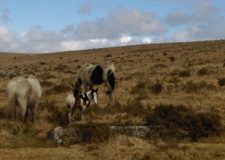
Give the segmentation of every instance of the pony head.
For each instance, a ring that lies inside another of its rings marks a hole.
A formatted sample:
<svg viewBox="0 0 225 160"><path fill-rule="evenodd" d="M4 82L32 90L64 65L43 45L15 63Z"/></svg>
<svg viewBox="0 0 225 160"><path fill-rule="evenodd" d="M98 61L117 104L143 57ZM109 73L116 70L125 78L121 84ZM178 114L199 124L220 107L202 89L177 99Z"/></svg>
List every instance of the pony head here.
<svg viewBox="0 0 225 160"><path fill-rule="evenodd" d="M98 100L97 102L98 97L98 93L97 95L98 89L93 89L91 90L90 90L85 93L80 95L79 97L84 100L86 101L93 102L96 104L97 104Z"/></svg>

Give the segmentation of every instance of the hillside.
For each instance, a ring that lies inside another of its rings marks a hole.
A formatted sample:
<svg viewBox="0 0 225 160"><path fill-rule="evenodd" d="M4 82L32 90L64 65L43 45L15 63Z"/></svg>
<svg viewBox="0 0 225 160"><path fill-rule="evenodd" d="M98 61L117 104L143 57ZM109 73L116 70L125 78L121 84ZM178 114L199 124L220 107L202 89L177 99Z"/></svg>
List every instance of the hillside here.
<svg viewBox="0 0 225 160"><path fill-rule="evenodd" d="M5 90L8 81L13 77L17 75L26 76L30 74L35 74L40 81L43 88L44 92L38 112L35 123L28 126L23 126L20 122L14 123L0 116L0 159L42 159L48 157L52 159L144 159L225 159L225 151L224 147L225 141L223 132L218 136L212 136L200 138L197 142L193 142L188 138L179 138L173 137L165 138L161 137L145 139L124 135L117 135L105 142L80 143L57 147L50 141L46 139L46 134L48 130L58 125L57 117L51 112L65 112L65 98L71 91L71 86L78 71L81 66L86 63L102 63L108 61L114 63L116 70L116 78L117 82L114 97L115 102L114 106L108 106L108 98L105 93L104 85L99 86L99 103L87 112L84 119L80 124L87 124L91 122L98 124L128 124L141 125L145 123L145 111L152 110L157 106L161 104L166 105L178 106L182 105L193 110L194 113L206 112L218 114L221 118L221 123L224 128L225 124L225 40L218 40L212 41L177 43L155 44L86 50L44 54L24 54L0 53L0 109L6 107L7 101ZM49 106L52 106L58 109L53 111Z"/></svg>

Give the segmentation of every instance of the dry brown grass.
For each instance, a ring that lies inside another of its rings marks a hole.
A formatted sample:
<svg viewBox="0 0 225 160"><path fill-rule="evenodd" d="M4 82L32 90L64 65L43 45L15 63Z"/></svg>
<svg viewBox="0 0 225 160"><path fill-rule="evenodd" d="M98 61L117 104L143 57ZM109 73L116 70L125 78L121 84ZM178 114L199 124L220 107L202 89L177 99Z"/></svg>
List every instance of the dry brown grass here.
<svg viewBox="0 0 225 160"><path fill-rule="evenodd" d="M193 143L185 139L176 139L171 141L163 140L157 137L149 140L132 137L125 135L119 135L102 143L94 142L82 144L76 144L65 147L52 148L52 142L46 140L46 134L48 130L60 124L62 115L65 111L65 98L67 94L71 92L70 85L79 69L84 63L93 63L104 62L106 59L115 63L117 83L114 97L116 101L115 105L110 107L107 105L108 101L104 86L99 86L99 102L98 106L90 106L84 115L84 120L77 123L87 124L91 121L97 124L144 124L146 114L160 104L184 105L196 112L212 112L220 115L222 126L225 126L225 114L223 77L225 74L224 66L225 52L225 41L222 40L218 41L195 42L187 43L161 44L144 45L125 47L119 47L108 49L97 49L85 51L69 52L65 52L54 54L29 55L11 54L0 54L1 63L0 68L0 118L0 135L1 139L0 144L0 159L44 159L47 157L50 159L131 159L166 159L170 160L175 159L222 159L225 157L224 142L224 133L220 136L205 138L200 138L198 142ZM44 92L35 122L31 128L27 127L27 133L18 121L17 122L21 129L18 132L11 121L5 119L2 107L7 105L6 95L4 90L11 75L27 75L31 73L35 74L40 80L42 84ZM16 130L16 134L12 132Z"/></svg>

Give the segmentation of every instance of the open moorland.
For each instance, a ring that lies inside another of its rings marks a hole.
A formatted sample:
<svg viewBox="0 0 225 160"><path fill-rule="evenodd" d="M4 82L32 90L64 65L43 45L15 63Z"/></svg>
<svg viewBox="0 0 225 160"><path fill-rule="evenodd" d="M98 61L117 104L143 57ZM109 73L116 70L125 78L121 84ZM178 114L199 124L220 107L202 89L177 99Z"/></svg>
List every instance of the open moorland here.
<svg viewBox="0 0 225 160"><path fill-rule="evenodd" d="M8 160L17 159L30 159L34 160L49 159L107 159L142 160L152 159L175 160L181 159L192 160L198 160L225 159L225 60L225 40L178 43L155 44L120 47L79 51L74 51L46 54L26 54L0 53L0 159ZM108 99L104 85L98 87L99 91L98 104L89 107L84 114L84 119L68 126L65 114L69 111L66 110L65 98L72 90L71 84L73 84L76 75L82 65L86 63L104 63L109 62L114 63L116 70L116 88L114 94L114 105L108 105ZM31 74L35 75L42 85L43 93L34 123L23 124L19 121L11 121L8 115L6 87L9 80L16 76L27 76ZM57 126L61 126L65 128L79 128L82 138L76 140L70 135L63 145L55 145L52 140L47 138L48 131ZM107 127L112 125L127 126L151 126L150 132L143 137L134 136L125 131L118 133L113 132Z"/></svg>

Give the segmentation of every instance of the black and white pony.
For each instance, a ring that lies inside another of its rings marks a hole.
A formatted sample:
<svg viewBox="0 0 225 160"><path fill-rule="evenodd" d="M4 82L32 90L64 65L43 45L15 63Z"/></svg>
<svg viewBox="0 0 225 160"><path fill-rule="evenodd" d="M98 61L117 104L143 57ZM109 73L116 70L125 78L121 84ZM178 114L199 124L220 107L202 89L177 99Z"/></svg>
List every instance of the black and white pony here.
<svg viewBox="0 0 225 160"><path fill-rule="evenodd" d="M106 84L105 85L107 89L107 94L109 95L110 103L112 102L112 97L115 87L115 68L113 64L94 64L96 65L90 64L86 64L82 66L77 75L74 83L73 90L74 97L79 97L79 96L82 92L82 85L85 91L85 93L88 89L94 89L92 88L96 85Z"/></svg>
<svg viewBox="0 0 225 160"><path fill-rule="evenodd" d="M69 110L68 119L71 124L74 120L75 115L73 114L78 110L80 113L80 117L81 121L83 118L83 114L85 110L89 107L91 103L97 104L98 100L98 93L97 95L98 89L93 89L79 95L79 97L75 98L73 94L69 94L66 99L66 103Z"/></svg>

